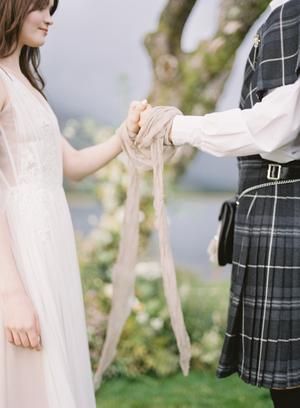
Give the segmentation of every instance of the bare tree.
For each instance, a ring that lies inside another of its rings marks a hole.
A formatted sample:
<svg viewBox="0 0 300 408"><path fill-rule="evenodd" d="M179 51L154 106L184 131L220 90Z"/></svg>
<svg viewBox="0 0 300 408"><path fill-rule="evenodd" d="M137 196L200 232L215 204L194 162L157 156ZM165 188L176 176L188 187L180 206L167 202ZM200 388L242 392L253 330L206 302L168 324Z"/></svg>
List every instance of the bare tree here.
<svg viewBox="0 0 300 408"><path fill-rule="evenodd" d="M145 44L151 58L153 67L153 86L148 99L155 105L174 105L181 109L185 114L202 114L213 110L220 95L227 77L231 69L236 51L252 24L265 9L270 1L266 0L221 0L221 6L219 22L217 32L212 39L201 42L193 53L185 53L181 47L181 41L184 28L188 19L192 12L197 0L169 0L161 15L157 31L146 36Z"/></svg>

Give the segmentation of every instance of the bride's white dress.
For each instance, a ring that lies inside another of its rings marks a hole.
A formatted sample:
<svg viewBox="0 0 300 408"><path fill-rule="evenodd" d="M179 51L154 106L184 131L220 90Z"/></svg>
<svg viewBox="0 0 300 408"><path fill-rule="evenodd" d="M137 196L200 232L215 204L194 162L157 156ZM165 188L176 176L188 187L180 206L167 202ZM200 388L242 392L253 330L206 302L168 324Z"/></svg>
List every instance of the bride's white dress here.
<svg viewBox="0 0 300 408"><path fill-rule="evenodd" d="M11 245L17 268L27 291L34 304L40 320L43 349L39 352L15 346L7 342L4 334L3 314L0 307L0 408L92 408L96 406L91 372L83 298L73 227L63 185L62 138L56 117L48 104L39 93L33 91L11 73L0 69L0 75L9 93L9 100L4 109L0 114L0 213L7 221L11 237Z"/></svg>

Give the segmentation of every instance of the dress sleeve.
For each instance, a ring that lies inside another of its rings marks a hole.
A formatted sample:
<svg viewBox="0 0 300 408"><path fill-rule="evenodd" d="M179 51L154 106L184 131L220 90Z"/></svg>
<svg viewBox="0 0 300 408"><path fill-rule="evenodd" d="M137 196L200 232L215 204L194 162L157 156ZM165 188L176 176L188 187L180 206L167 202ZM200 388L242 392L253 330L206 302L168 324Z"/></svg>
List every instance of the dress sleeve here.
<svg viewBox="0 0 300 408"><path fill-rule="evenodd" d="M202 116L176 116L173 123L171 136L174 144L179 145L187 143L201 150L216 156L241 156L257 154L267 154L273 152L295 140L299 134L300 126L300 78L295 83L277 88L265 96L261 102L256 103L252 109L234 109L222 112L213 113Z"/></svg>

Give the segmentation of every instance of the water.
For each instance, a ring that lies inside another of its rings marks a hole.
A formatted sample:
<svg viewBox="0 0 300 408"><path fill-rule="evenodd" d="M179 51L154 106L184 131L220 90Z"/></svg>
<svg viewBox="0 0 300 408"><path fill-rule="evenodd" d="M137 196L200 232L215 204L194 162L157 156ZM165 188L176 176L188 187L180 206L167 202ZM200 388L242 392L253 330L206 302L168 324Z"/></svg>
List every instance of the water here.
<svg viewBox="0 0 300 408"><path fill-rule="evenodd" d="M215 234L217 227L217 219L222 201L232 196L230 194L202 195L187 195L175 198L169 201L167 208L169 220L171 243L176 265L181 268L190 270L206 280L211 280L228 279L230 274L230 268L220 268L211 264L208 258L207 252L207 248L210 241ZM94 201L78 202L70 200L70 208L75 231L80 232L84 237L90 232L103 212L99 203ZM146 258L159 261L159 251L156 233L152 233Z"/></svg>
<svg viewBox="0 0 300 408"><path fill-rule="evenodd" d="M69 202L69 203L73 224L75 232L79 232L82 236L87 236L89 232L93 229L96 222L100 217L102 213L102 209L100 204L98 202L92 201L84 203L80 202L73 201Z"/></svg>

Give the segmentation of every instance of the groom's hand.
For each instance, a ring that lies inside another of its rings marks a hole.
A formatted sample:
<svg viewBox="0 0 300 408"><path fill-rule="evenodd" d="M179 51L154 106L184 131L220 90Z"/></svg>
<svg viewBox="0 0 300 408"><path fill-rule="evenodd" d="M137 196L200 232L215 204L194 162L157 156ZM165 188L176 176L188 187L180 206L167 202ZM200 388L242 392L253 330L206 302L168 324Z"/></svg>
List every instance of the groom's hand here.
<svg viewBox="0 0 300 408"><path fill-rule="evenodd" d="M144 101L133 101L130 105L127 118L126 121L127 128L129 133L133 136L137 135L138 131L139 132L140 128L139 124L142 112L146 110L148 105L147 100L142 100Z"/></svg>
<svg viewBox="0 0 300 408"><path fill-rule="evenodd" d="M144 126L148 119L148 117L152 109L153 109L151 105L149 103L146 108L140 114L140 119L138 124L141 129ZM174 146L171 136L171 129L167 129L169 130L165 132L163 143L166 146ZM143 144L143 142L140 142L140 144Z"/></svg>
<svg viewBox="0 0 300 408"><path fill-rule="evenodd" d="M138 123L139 127L139 128L143 127L146 122L150 111L151 111L152 107L150 104L147 104L146 109L143 110L140 114L140 119Z"/></svg>

